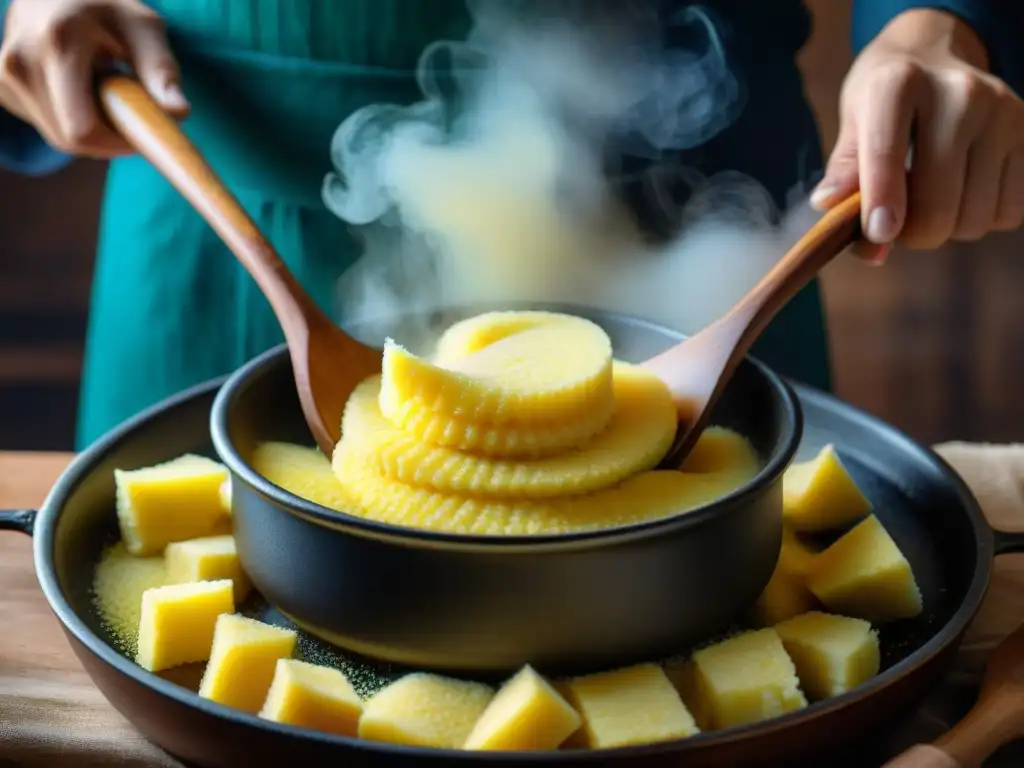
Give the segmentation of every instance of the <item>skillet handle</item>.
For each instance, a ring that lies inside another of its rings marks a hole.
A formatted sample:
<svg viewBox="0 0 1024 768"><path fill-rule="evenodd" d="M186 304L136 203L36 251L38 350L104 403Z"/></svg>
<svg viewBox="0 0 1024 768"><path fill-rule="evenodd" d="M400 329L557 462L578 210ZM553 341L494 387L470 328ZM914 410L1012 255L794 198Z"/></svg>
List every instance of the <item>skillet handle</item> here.
<svg viewBox="0 0 1024 768"><path fill-rule="evenodd" d="M0 510L0 531L7 530L11 530L18 531L30 536L32 535L37 514L37 510Z"/></svg>
<svg viewBox="0 0 1024 768"><path fill-rule="evenodd" d="M1010 532L997 530L993 530L994 540L994 551L996 556L1012 553L1024 551L1024 532Z"/></svg>

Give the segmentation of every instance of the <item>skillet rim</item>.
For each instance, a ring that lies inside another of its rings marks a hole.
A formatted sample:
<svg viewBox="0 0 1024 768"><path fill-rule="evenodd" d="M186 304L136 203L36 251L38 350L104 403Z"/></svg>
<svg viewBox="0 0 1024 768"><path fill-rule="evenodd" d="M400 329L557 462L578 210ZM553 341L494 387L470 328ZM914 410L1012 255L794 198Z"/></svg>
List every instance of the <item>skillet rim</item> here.
<svg viewBox="0 0 1024 768"><path fill-rule="evenodd" d="M200 698L198 694L142 669L93 632L71 605L60 586L54 565L57 526L65 501L123 440L176 408L216 392L229 377L221 377L192 387L164 400L119 425L72 460L52 488L37 514L33 535L33 552L36 575L48 604L64 628L96 658L121 675L172 700L214 718L221 718L240 726L260 729L284 737L301 738L338 749L405 758L425 757L468 762L551 764L639 758L711 749L751 737L766 737L836 713L899 683L909 675L932 662L960 638L981 607L991 577L996 538L972 492L952 468L931 448L918 444L902 432L875 417L828 394L797 383L786 384L798 398L899 446L932 468L959 498L961 511L967 516L974 534L977 560L966 593L950 619L925 643L896 664L854 690L773 719L675 741L597 751L491 752L420 748L372 742L270 722L244 712Z"/></svg>

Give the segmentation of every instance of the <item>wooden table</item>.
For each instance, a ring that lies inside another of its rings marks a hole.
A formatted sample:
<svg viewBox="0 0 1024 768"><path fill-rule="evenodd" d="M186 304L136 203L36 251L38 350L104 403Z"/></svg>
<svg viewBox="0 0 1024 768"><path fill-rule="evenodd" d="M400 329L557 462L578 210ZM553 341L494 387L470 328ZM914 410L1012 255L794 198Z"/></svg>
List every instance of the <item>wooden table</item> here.
<svg viewBox="0 0 1024 768"><path fill-rule="evenodd" d="M30 727L37 729L41 739L51 739L72 721L81 727L77 739L94 739L96 744L77 744L76 758L64 765L112 765L103 752L112 742L126 745L142 739L100 695L74 657L40 591L34 574L30 538L14 533L0 533L0 615L4 618L0 641L0 765L55 765L55 754L40 755L37 761L11 762L4 745L5 698L30 686L47 705L34 714ZM961 672L980 669L989 650L1024 620L1024 554L999 558L988 598L964 645L958 665ZM0 453L0 509L36 508L71 458L69 454ZM985 510L994 526L1009 530L1024 530L1024 503L991 505ZM138 744L131 765L168 765L167 759L158 750ZM1005 765L1024 765L1020 750L1014 752ZM82 759L91 752L91 760Z"/></svg>
<svg viewBox="0 0 1024 768"><path fill-rule="evenodd" d="M126 766L172 766L177 765L155 747L149 745L107 702L92 683L73 654L38 585L33 567L32 543L28 536L0 531L0 713L0 766L72 766L76 768ZM72 454L0 453L0 509L38 508L59 474L72 458ZM17 708L17 724L8 723L9 712ZM7 736L6 729L13 726L13 736ZM38 745L25 749L26 741ZM23 706L27 699L33 706Z"/></svg>
<svg viewBox="0 0 1024 768"><path fill-rule="evenodd" d="M33 568L31 539L11 532L0 535L0 616L5 617L5 631L0 638L0 682L6 675L32 675L35 671L60 669L67 673L69 682L84 682L88 680L71 653L56 619L50 611L38 586ZM0 453L0 509L36 508L40 505L53 483L72 458L71 454L30 454Z"/></svg>

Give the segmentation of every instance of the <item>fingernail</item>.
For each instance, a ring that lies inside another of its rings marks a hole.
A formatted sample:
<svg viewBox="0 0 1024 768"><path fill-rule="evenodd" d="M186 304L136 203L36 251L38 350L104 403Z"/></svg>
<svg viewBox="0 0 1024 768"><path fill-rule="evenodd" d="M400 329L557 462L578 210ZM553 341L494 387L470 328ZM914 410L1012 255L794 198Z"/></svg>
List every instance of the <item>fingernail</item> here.
<svg viewBox="0 0 1024 768"><path fill-rule="evenodd" d="M820 186L813 191L810 197L810 203L813 208L817 209L821 209L835 193L838 188L832 184L827 186Z"/></svg>
<svg viewBox="0 0 1024 768"><path fill-rule="evenodd" d="M891 209L885 206L878 206L871 210L868 219L865 235L869 240L877 244L887 244L895 238L897 225L895 216Z"/></svg>
<svg viewBox="0 0 1024 768"><path fill-rule="evenodd" d="M163 88L163 99L166 106L181 108L187 108L189 104L184 94L179 85L175 82L167 82Z"/></svg>

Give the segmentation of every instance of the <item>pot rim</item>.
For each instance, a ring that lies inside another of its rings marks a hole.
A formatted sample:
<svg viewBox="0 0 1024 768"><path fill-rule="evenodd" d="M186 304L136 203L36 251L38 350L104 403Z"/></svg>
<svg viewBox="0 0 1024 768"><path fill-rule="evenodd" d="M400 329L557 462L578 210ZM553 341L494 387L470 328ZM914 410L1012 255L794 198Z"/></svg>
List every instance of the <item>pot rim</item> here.
<svg viewBox="0 0 1024 768"><path fill-rule="evenodd" d="M960 476L933 449L917 445L899 430L844 402L843 411L870 429L881 430L922 452L960 499L975 535L976 562L963 598L947 622L924 643L901 660L852 691L766 721L707 733L665 744L651 744L611 749L597 754L593 751L491 752L480 753L445 749L430 750L384 743L369 742L275 723L199 697L196 693L142 669L97 634L71 604L60 583L54 565L57 525L68 497L91 475L117 444L171 408L223 386L225 376L195 386L163 400L111 430L70 462L40 507L32 534L34 568L44 596L63 628L101 661L123 676L182 705L243 725L286 736L293 736L363 752L406 757L427 756L450 760L454 763L489 763L586 764L602 757L631 759L720 746L760 734L782 732L799 722L817 719L856 702L879 694L925 666L959 640L979 610L989 584L995 554L1024 547L1018 536L996 535L985 519L977 500ZM829 396L806 387L800 387L813 398Z"/></svg>
<svg viewBox="0 0 1024 768"><path fill-rule="evenodd" d="M293 494L264 478L243 458L230 437L229 418L234 405L244 394L250 382L288 356L287 346L282 344L261 354L232 373L218 391L211 410L210 431L215 451L234 476L285 511L315 524L349 533L410 543L498 549L509 551L582 544L597 545L619 544L626 540L664 535L671 530L697 526L747 503L763 493L768 486L778 480L797 452L803 434L803 417L797 396L787 382L762 362L749 355L744 360L767 382L783 409L783 423L780 435L772 452L754 477L729 493L709 503L665 517L614 527L562 533L532 535L464 534L409 528L366 519L349 513L331 509ZM606 317L614 317L666 330L656 324L618 313L600 313Z"/></svg>

